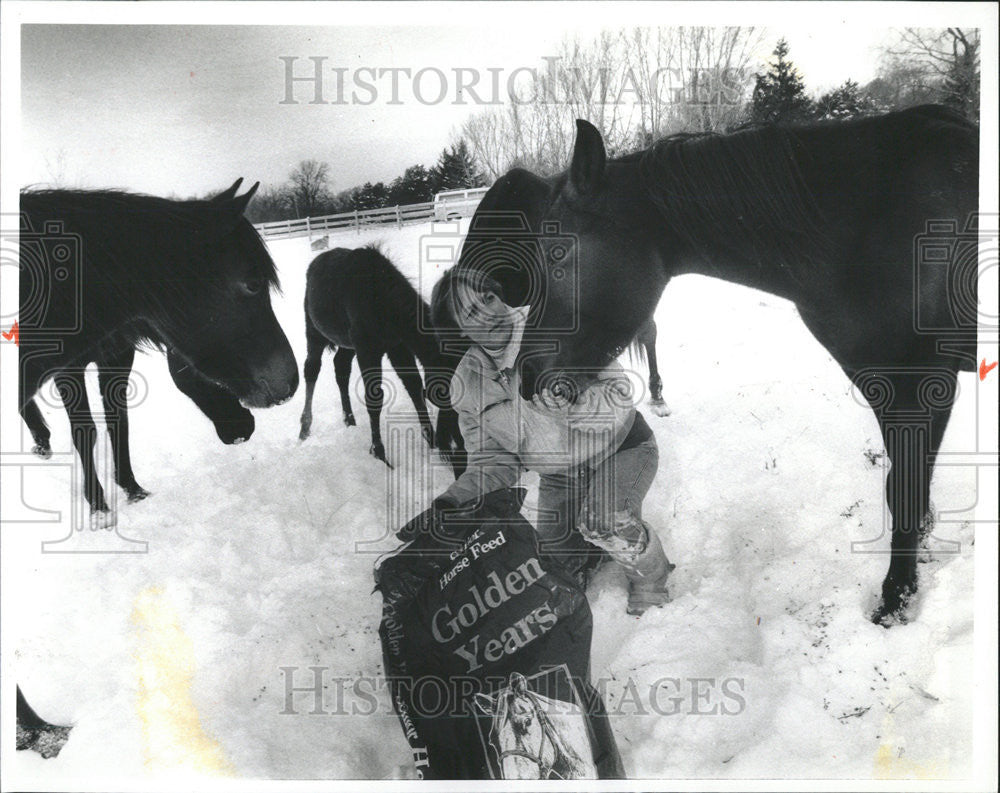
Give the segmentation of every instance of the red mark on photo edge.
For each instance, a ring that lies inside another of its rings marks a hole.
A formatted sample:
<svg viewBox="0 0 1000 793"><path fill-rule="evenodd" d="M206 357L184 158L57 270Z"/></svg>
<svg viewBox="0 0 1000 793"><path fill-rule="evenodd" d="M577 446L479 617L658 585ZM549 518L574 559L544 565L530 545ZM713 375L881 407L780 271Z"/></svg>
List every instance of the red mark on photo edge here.
<svg viewBox="0 0 1000 793"><path fill-rule="evenodd" d="M996 361L991 364L987 365L984 357L980 363L979 372L979 377L981 381L985 380L987 374L994 368L999 364Z"/></svg>
<svg viewBox="0 0 1000 793"><path fill-rule="evenodd" d="M9 341L12 338L16 346L19 346L19 330L18 323L16 320L8 332L0 332L3 338Z"/></svg>

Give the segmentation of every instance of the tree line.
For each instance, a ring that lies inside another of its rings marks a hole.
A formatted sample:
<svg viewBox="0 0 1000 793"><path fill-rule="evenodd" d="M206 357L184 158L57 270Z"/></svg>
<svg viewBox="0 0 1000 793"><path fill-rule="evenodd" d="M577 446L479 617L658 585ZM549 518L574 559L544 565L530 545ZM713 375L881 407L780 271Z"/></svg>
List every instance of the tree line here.
<svg viewBox="0 0 1000 793"><path fill-rule="evenodd" d="M336 192L332 191L330 164L311 159L300 162L290 173L288 181L284 185L264 187L253 200L247 211L247 217L255 223L319 216L426 202L431 201L436 193L446 190L486 186L488 182L476 163L464 140L460 139L442 151L435 165L429 168L418 163L405 169L404 173L389 182L369 182Z"/></svg>
<svg viewBox="0 0 1000 793"><path fill-rule="evenodd" d="M591 40L566 39L536 74L529 101L514 101L473 114L462 124L454 144L442 151L435 166L412 165L390 183L367 183L334 193L328 164L312 160L300 162L284 185L264 188L249 207L248 216L256 223L423 202L442 190L486 186L513 167L523 167L546 176L565 168L572 151L575 118L586 118L601 130L610 156L618 156L648 147L654 140L676 133L729 132L747 125L846 118L880 113L928 102L947 104L978 124L980 96L980 30L906 28L894 32L880 51L876 77L863 85L851 79L816 97L810 96L785 39L778 42L762 72L755 69L765 33L754 27L664 27L606 31Z"/></svg>
<svg viewBox="0 0 1000 793"><path fill-rule="evenodd" d="M492 181L514 166L550 175L566 167L573 145L573 118L586 118L600 129L611 157L646 148L654 141L675 133L728 132L750 124L843 118L885 112L927 102L945 103L978 123L980 82L980 36L978 30L906 28L892 32L880 50L876 77L863 85L851 79L813 99L791 58L787 41L779 41L763 71L755 71L764 32L754 27L672 27L668 28L638 28L603 33L589 41L565 40L556 56L545 61L559 66L543 81L542 101L492 108L470 117L460 129L478 163Z"/></svg>

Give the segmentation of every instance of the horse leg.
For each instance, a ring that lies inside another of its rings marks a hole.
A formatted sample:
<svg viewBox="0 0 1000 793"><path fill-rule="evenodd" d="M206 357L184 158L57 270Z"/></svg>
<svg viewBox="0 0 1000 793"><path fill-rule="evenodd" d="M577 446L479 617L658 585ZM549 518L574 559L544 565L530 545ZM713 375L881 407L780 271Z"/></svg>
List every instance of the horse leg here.
<svg viewBox="0 0 1000 793"><path fill-rule="evenodd" d="M906 620L905 610L917 589L918 546L929 520L929 488L935 457L949 419L956 390L957 374L952 370L943 368L928 377L927 371L878 374L878 378L890 385L891 407L876 407L876 413L891 466L886 483L886 498L892 521L891 557L888 571L882 587L882 600L872 616L873 621L886 627Z"/></svg>
<svg viewBox="0 0 1000 793"><path fill-rule="evenodd" d="M30 398L27 402L22 405L20 412L22 418L31 433L35 444L31 452L44 459L48 459L52 454L50 442L51 433L34 399Z"/></svg>
<svg viewBox="0 0 1000 793"><path fill-rule="evenodd" d="M653 413L658 416L663 417L670 415L671 411L662 398L662 381L658 371L658 366L655 347L657 334L657 328L654 320L650 319L645 324L638 335L640 342L645 346L649 372L650 405Z"/></svg>
<svg viewBox="0 0 1000 793"><path fill-rule="evenodd" d="M344 422L346 426L356 426L356 421L352 409L349 391L349 386L352 364L355 354L354 348L339 347L334 356L335 376L341 399Z"/></svg>
<svg viewBox="0 0 1000 793"><path fill-rule="evenodd" d="M416 361L413 354L402 344L388 350L388 356L393 367L399 376L415 407L421 427L421 434L427 444L432 448L434 447L434 432L428 414L423 391L423 382L420 374L416 367Z"/></svg>
<svg viewBox="0 0 1000 793"><path fill-rule="evenodd" d="M299 438L302 442L309 437L312 420L312 404L315 386L322 363L322 354L328 343L312 324L307 315L306 325L307 345L307 356L303 366L303 377L306 387L306 394L304 407L300 419L300 429Z"/></svg>
<svg viewBox="0 0 1000 793"><path fill-rule="evenodd" d="M115 472L115 482L126 491L130 504L145 498L151 494L135 481L130 456L128 414L126 400L127 385L134 361L134 348L129 347L114 355L98 361L98 375L107 429L110 439Z"/></svg>
<svg viewBox="0 0 1000 793"><path fill-rule="evenodd" d="M106 527L112 525L113 521L110 509L105 499L104 491L97 477L94 460L97 430L90 410L83 370L59 372L55 377L57 387L70 421L73 443L81 462L84 481L84 493L92 512L91 521L95 527Z"/></svg>
<svg viewBox="0 0 1000 793"><path fill-rule="evenodd" d="M377 346L358 343L356 351L359 365L361 369L365 390L365 400L371 428L371 440L370 453L391 468L393 467L386 458L380 428L380 416L383 404L382 372L381 363L383 352Z"/></svg>

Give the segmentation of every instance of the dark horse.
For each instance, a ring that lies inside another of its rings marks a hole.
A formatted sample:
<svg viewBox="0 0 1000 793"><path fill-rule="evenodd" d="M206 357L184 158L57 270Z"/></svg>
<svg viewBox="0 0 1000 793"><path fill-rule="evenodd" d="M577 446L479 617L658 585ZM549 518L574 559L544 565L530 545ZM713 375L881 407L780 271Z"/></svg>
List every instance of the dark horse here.
<svg viewBox="0 0 1000 793"><path fill-rule="evenodd" d="M312 400L324 349L334 347L334 367L346 426L356 425L348 392L352 362L356 354L362 373L366 406L371 428L371 454L388 465L379 423L383 402L382 379L382 357L387 355L415 406L425 441L433 448L436 443L457 476L465 469L464 447L455 412L450 405L450 380L455 368L455 357L441 353L432 330L420 327L429 315L429 308L409 282L374 245L357 249L336 248L319 255L309 264L304 304L307 346L307 355L303 369L307 395L301 419L300 440L308 438L312 421ZM427 380L427 395L439 408L436 436L431 424L424 399L424 384L415 363L419 360Z"/></svg>
<svg viewBox="0 0 1000 793"><path fill-rule="evenodd" d="M956 396L957 372L975 368L977 304L978 127L944 106L921 106L876 117L798 126L771 126L721 135L677 136L660 141L646 150L608 161L599 131L579 120L572 162L567 172L545 179L516 168L497 181L478 206L458 267L509 269L508 281L539 282L543 288L536 326L563 333L557 343L523 361L522 387L528 396L545 388L571 396L588 372L614 358L650 316L670 277L696 272L765 290L793 301L807 327L834 357L877 415L891 465L885 492L893 521L891 560L874 620L886 625L906 617L904 608L917 587L917 542L928 517L930 473ZM531 253L525 253L524 238L533 237Z"/></svg>
<svg viewBox="0 0 1000 793"><path fill-rule="evenodd" d="M299 379L292 350L271 309L269 289L278 283L274 264L257 232L242 215L257 186L236 198L240 180L214 200L177 201L119 191L26 191L21 194L22 228L20 238L20 362L19 407L41 457L50 454L49 431L33 397L46 379L53 377L71 423L73 442L82 463L85 495L97 522L107 524L112 517L95 470L93 453L97 435L86 392L83 370L96 361L118 484L136 501L148 493L136 483L128 452L127 385L136 347L144 342L166 349L173 381L212 419L223 441L248 437L254 426L247 407L267 407L291 398Z"/></svg>

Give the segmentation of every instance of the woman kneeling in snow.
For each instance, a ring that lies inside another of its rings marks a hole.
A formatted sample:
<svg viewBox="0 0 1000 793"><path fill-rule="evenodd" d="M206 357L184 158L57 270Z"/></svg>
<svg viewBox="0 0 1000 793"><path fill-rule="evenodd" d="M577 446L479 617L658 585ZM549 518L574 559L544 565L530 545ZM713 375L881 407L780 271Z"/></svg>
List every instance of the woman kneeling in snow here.
<svg viewBox="0 0 1000 793"><path fill-rule="evenodd" d="M629 580L628 613L638 614L669 601L666 580L674 566L667 561L658 535L641 517L642 502L654 478L658 463L658 450L654 435L627 395L630 390L623 370L616 361L609 365L573 404L555 405L547 393L528 402L520 396L517 360L530 307L512 308L504 303L501 285L488 276L451 268L436 285L432 297L432 318L436 329L456 329L471 342L453 377L451 393L468 454L468 469L432 505L417 530L433 530L445 511L479 501L483 494L515 485L523 468L540 473L538 533L543 554L557 560L575 574L581 575L589 550L579 537L604 550L623 567Z"/></svg>

